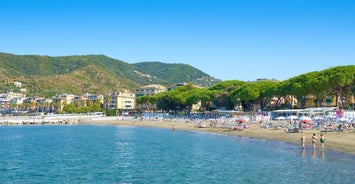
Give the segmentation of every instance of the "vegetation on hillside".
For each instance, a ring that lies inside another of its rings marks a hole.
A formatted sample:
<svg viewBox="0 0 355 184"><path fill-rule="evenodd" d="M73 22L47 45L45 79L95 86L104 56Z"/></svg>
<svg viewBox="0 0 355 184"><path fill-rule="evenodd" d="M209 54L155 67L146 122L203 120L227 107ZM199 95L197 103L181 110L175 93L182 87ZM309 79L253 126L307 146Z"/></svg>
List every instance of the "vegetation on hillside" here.
<svg viewBox="0 0 355 184"><path fill-rule="evenodd" d="M185 64L169 64L158 62L143 62L139 63L133 64L135 66L141 71L145 73L155 74L151 77L161 78L159 79L165 79L174 83L182 83L187 82L195 84L199 84L199 85L204 87L208 87L221 81L212 77L193 67L189 65Z"/></svg>
<svg viewBox="0 0 355 184"><path fill-rule="evenodd" d="M178 64L173 65L160 63L160 68L167 72L163 75L160 74L160 70L149 69L150 67L149 63L144 65L146 67L136 67L140 64L129 64L122 61L110 58L103 55L70 56L56 57L32 55L16 55L4 53L0 53L0 93L10 90L15 92L19 92L19 88L14 87L13 83L16 81L23 83L22 87L27 89L27 95L31 96L35 95L49 97L56 94L65 93L72 93L76 94L89 93L96 93L105 94L116 90L129 89L133 90L135 87L151 84L173 85L176 81L181 82L186 82L193 81L194 84L203 86L207 85L204 81L200 81L196 78L204 77L211 78L210 76L188 65ZM220 80L214 79L214 84ZM153 68L157 65L152 64ZM184 78L186 75L191 77Z"/></svg>

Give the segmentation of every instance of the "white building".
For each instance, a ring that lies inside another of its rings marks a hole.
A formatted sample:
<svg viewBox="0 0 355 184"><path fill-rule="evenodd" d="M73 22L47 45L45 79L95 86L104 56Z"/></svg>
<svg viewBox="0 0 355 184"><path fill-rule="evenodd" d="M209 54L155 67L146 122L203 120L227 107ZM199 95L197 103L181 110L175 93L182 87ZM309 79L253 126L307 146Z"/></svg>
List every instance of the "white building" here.
<svg viewBox="0 0 355 184"><path fill-rule="evenodd" d="M14 82L14 86L18 88L21 88L22 84L21 82Z"/></svg>
<svg viewBox="0 0 355 184"><path fill-rule="evenodd" d="M124 91L110 93L109 96L108 94L110 100L109 100L108 104L109 103L108 109L112 109L129 110L133 110L135 107L135 95L134 93L127 90L122 90ZM105 107L107 107L106 101L105 103Z"/></svg>
<svg viewBox="0 0 355 184"><path fill-rule="evenodd" d="M155 94L167 91L167 88L163 86L155 84L151 84L153 85L149 85L141 87L136 89L135 92L137 97L144 96L146 95L151 96Z"/></svg>
<svg viewBox="0 0 355 184"><path fill-rule="evenodd" d="M85 93L87 94L83 94L83 98L84 97L88 100L94 101L95 102L99 101L101 103L105 102L104 101L104 96L102 95L95 94L91 94Z"/></svg>

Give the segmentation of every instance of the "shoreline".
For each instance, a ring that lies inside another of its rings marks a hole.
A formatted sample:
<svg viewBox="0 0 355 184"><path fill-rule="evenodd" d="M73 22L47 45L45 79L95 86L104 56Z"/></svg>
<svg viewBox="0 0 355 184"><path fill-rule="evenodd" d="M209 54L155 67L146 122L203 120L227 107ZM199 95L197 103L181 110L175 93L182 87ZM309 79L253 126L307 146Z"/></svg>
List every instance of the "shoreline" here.
<svg viewBox="0 0 355 184"><path fill-rule="evenodd" d="M225 135L246 137L258 139L270 140L279 141L296 144L300 146L300 150L302 150L300 143L300 139L302 135L302 132L296 133L285 133L284 129L267 129L261 128L258 123L247 123L250 127L242 131L238 130L234 130L226 128L219 128L211 127L199 128L196 123L191 122L177 121L165 121L161 120L155 121L125 120L96 120L86 119L80 124L91 124L100 125L104 124L111 125L124 125L145 127L160 128L165 128L179 130L197 131L202 132L207 132L221 134ZM311 147L311 137L313 133L316 133L318 139L316 143L317 150L321 149L321 143L319 142L320 134L323 134L326 140L325 145L325 150L331 150L346 154L355 155L355 134L355 129L351 129L345 132L321 132L318 130L305 130L304 133L306 138L305 147Z"/></svg>

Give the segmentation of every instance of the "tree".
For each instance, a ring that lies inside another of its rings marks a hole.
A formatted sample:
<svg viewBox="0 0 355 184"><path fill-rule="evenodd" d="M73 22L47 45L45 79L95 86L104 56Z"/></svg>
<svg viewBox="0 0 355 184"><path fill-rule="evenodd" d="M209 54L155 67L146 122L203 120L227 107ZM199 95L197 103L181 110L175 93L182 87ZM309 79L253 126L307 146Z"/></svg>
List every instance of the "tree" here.
<svg viewBox="0 0 355 184"><path fill-rule="evenodd" d="M212 102L214 106L218 108L219 107L225 107L225 108L230 110L234 109L234 105L235 106L232 100L231 101L230 93L226 91L215 91L213 97Z"/></svg>
<svg viewBox="0 0 355 184"><path fill-rule="evenodd" d="M63 111L66 113L76 113L76 111L77 113L76 108L74 103L68 103L70 104L65 104L63 108Z"/></svg>
<svg viewBox="0 0 355 184"><path fill-rule="evenodd" d="M348 66L340 66L326 70L324 71L324 75L328 76L329 80L329 83L331 87L333 92L335 93L337 97L337 102L339 102L338 106L344 106L346 102L346 99L352 94L351 91L353 87L355 84L355 65L350 65ZM340 99L338 99L339 96Z"/></svg>
<svg viewBox="0 0 355 184"><path fill-rule="evenodd" d="M241 86L245 84L246 82L238 80L226 80L228 81L224 81L214 85L209 88L210 90L217 91L226 91L230 93Z"/></svg>
<svg viewBox="0 0 355 184"><path fill-rule="evenodd" d="M323 104L323 100L329 93L330 85L328 76L323 72L312 72L307 74L309 77L308 81L306 81L305 88L307 88L311 89L310 93L314 95L316 98L315 106L322 106Z"/></svg>
<svg viewBox="0 0 355 184"><path fill-rule="evenodd" d="M229 80L216 84L208 89L213 91L213 97L212 101L214 106L219 107L224 107L227 109L234 109L234 108L236 104L234 103L233 102L231 98L231 93L245 84L247 82L236 80ZM239 101L238 104L236 105L239 105Z"/></svg>
<svg viewBox="0 0 355 184"><path fill-rule="evenodd" d="M302 75L297 76L290 79L285 83L285 87L288 94L295 96L300 104L300 108L305 108L307 97L307 96L311 94L311 88L305 86L305 85L308 81L310 77L306 74L302 74Z"/></svg>
<svg viewBox="0 0 355 184"><path fill-rule="evenodd" d="M111 97L112 96L109 95L105 96L104 100L105 98L105 105L106 103L105 108L105 112L107 112L109 108L109 106L111 102Z"/></svg>
<svg viewBox="0 0 355 184"><path fill-rule="evenodd" d="M212 100L214 93L214 92L208 89L204 88L200 89L195 89L190 97L189 96L190 101L194 104L198 102L201 102L201 106L199 110L202 111L204 111L208 109L211 105Z"/></svg>
<svg viewBox="0 0 355 184"><path fill-rule="evenodd" d="M251 82L245 84L231 93L231 98L234 104L237 104L239 100L241 101L245 109L251 110L255 110L256 106L259 106L261 110L264 110L270 101L272 97L272 95L268 93L269 89L270 91L275 83L276 82L268 81L259 81L255 82Z"/></svg>
<svg viewBox="0 0 355 184"><path fill-rule="evenodd" d="M152 101L150 96L146 95L138 97L136 99L136 105L140 105L142 109L144 107L148 112L151 105L152 105L151 101Z"/></svg>

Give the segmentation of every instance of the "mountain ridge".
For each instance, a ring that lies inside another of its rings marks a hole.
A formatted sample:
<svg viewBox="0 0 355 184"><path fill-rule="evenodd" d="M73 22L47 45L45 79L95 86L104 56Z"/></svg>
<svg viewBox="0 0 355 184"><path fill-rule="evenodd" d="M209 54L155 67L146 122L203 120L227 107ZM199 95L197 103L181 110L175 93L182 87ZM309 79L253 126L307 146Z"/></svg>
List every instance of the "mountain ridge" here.
<svg viewBox="0 0 355 184"><path fill-rule="evenodd" d="M43 96L48 96L60 93L73 93L77 94L84 93L98 93L103 94L117 90L124 89L128 89L132 90L137 87L152 84L159 84L167 86L182 82L189 82L201 86L208 87L221 81L189 65L176 63L170 64L159 62L141 62L130 64L120 60L111 58L104 55L81 55L65 56L27 55L17 55L8 53L0 52L0 93L10 90L16 92L20 90L13 86L13 82L18 81L24 84L22 87L27 89L29 95L36 95L44 92Z"/></svg>

